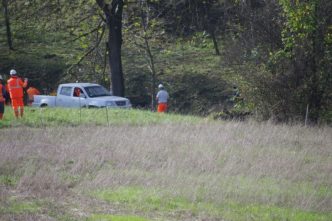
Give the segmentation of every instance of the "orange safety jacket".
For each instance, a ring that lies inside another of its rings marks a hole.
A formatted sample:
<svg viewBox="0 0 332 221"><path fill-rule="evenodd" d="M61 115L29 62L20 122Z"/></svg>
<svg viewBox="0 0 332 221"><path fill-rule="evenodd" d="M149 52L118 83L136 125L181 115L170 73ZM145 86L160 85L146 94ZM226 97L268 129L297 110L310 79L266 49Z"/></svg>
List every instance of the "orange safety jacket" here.
<svg viewBox="0 0 332 221"><path fill-rule="evenodd" d="M27 91L27 93L29 97L29 101L33 101L33 96L36 95L40 95L40 91L37 89L33 87L29 87Z"/></svg>
<svg viewBox="0 0 332 221"><path fill-rule="evenodd" d="M24 82L19 78L15 76L13 76L7 81L8 83L8 89L10 94L10 98L13 99L19 98L23 98L23 87L24 89L27 85L27 83L26 81Z"/></svg>
<svg viewBox="0 0 332 221"><path fill-rule="evenodd" d="M4 102L5 100L3 92L4 91L4 87L0 82L0 102Z"/></svg>

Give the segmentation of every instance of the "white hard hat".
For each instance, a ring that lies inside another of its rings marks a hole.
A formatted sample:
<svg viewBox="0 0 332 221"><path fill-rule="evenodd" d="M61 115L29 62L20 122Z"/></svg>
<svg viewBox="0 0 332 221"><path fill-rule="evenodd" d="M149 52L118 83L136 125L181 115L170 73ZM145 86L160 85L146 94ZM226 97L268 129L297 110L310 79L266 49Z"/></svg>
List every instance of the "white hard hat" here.
<svg viewBox="0 0 332 221"><path fill-rule="evenodd" d="M10 69L10 75L16 75L17 74L16 70L12 69L11 71Z"/></svg>
<svg viewBox="0 0 332 221"><path fill-rule="evenodd" d="M164 88L165 87L161 84L158 85L159 90L160 88Z"/></svg>
<svg viewBox="0 0 332 221"><path fill-rule="evenodd" d="M3 78L1 74L0 76L0 80L3 80Z"/></svg>

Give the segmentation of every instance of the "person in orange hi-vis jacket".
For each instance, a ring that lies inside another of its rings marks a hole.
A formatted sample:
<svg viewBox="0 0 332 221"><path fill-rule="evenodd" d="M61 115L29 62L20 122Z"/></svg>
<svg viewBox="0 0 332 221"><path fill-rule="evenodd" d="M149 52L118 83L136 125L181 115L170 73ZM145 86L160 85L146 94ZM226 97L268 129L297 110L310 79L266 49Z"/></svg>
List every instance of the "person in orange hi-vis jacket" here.
<svg viewBox="0 0 332 221"><path fill-rule="evenodd" d="M0 120L4 119L3 118L4 111L5 107L5 96L6 92L5 87L2 83L3 79L2 75L0 75Z"/></svg>
<svg viewBox="0 0 332 221"><path fill-rule="evenodd" d="M31 107L33 100L34 102L34 97L32 96L36 95L40 95L40 91L36 88L32 86L31 86L27 89L28 99L28 103Z"/></svg>
<svg viewBox="0 0 332 221"><path fill-rule="evenodd" d="M23 92L23 88L25 88L26 87L28 83L28 79L26 77L23 82L19 76L18 78L16 70L12 69L10 72L11 78L7 81L8 85L8 88L12 104L12 109L13 107L14 113L16 118L21 117L23 117L24 110L24 106L23 97L24 96Z"/></svg>

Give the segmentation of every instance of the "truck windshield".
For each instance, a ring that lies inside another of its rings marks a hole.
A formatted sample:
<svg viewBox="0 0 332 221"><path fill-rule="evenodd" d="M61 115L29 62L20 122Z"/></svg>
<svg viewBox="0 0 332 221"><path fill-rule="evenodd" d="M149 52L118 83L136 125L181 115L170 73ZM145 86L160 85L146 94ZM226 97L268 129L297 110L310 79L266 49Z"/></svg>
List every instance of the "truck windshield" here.
<svg viewBox="0 0 332 221"><path fill-rule="evenodd" d="M109 91L107 91L104 87L100 86L87 86L89 87L84 87L84 88L87 93L89 97L94 97L109 96L111 95Z"/></svg>

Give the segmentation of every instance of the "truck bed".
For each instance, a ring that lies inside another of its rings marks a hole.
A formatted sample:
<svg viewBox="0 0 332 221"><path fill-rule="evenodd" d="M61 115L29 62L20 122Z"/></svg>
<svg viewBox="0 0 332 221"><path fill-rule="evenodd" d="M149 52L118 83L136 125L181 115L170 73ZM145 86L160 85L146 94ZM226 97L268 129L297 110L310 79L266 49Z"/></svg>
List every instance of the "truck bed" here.
<svg viewBox="0 0 332 221"><path fill-rule="evenodd" d="M32 106L37 107L49 106L50 107L56 106L56 96L42 95L34 95L34 100L32 104Z"/></svg>

